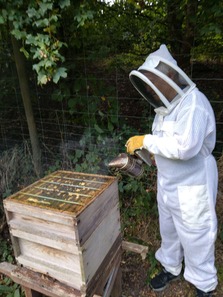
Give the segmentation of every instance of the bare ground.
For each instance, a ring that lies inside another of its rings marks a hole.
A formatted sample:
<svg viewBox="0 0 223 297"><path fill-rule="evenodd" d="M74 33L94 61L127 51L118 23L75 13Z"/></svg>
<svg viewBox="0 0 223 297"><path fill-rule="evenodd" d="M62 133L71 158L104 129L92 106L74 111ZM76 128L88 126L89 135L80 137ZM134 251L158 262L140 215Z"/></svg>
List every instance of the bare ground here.
<svg viewBox="0 0 223 297"><path fill-rule="evenodd" d="M195 297L195 287L184 280L183 276L178 280L171 283L161 292L153 292L150 288L148 284L148 278L147 276L150 265L147 259L143 261L140 255L129 252L124 252L121 266L122 268L122 297ZM216 291L212 296L219 297L223 297L223 286L221 282L218 286Z"/></svg>

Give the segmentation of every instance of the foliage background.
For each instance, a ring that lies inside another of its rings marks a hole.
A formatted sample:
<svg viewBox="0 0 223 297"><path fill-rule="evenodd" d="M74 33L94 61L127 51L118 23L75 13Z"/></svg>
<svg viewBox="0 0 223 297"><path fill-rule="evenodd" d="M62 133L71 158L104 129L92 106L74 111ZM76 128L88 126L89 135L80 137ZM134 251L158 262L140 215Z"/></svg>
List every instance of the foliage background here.
<svg viewBox="0 0 223 297"><path fill-rule="evenodd" d="M0 26L0 82L1 86L0 101L0 191L1 200L39 178L33 165L36 161L30 135L34 135L30 129L23 97L24 85L29 91L29 100L31 104L41 155L42 175L58 169L66 169L92 173L111 174L107 167L108 162L119 153L125 151L125 142L131 135L149 133L153 117L153 110L138 94L133 88L128 79L129 72L141 65L147 55L158 48L161 43L166 43L181 67L190 75L197 85L208 97L214 109L217 122L217 141L214 153L217 161L222 159L223 92L222 79L223 43L222 39L223 17L223 8L220 0L180 0L140 1L132 0L107 2L101 1L38 0L40 1L11 0L6 2L1 0ZM159 235L157 223L157 212L155 199L156 187L156 167L145 168L146 172L142 179L138 180L119 175L120 203L122 218L123 235L126 239L148 245L150 252L147 260L149 277L157 270L157 264L154 258L154 252L159 244ZM11 249L4 217L4 212L1 203L1 232L4 244L0 248L2 261L13 261ZM18 75L17 62L12 38L18 42L20 51L25 58L24 64L27 86ZM219 196L219 209L218 268L223 262L222 244L223 220L221 215L222 195ZM21 293L16 285L12 290L4 293L8 296ZM219 280L223 281L222 269L219 269ZM10 281L3 279L3 284L9 285Z"/></svg>

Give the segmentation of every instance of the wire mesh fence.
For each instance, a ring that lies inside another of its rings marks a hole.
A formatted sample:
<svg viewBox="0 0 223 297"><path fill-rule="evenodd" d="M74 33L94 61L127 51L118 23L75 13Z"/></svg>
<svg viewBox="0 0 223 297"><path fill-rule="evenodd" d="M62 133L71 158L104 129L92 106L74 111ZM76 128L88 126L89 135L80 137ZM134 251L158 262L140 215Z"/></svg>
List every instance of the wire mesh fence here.
<svg viewBox="0 0 223 297"><path fill-rule="evenodd" d="M71 161L70 157L81 149L83 157L85 151L96 151L100 156L99 172L107 173L106 162L120 152L125 152L124 142L135 133L149 134L153 117L153 111L147 102L136 93L129 81L128 72L122 65L114 66L109 71L101 62L99 57L93 61L88 60L88 55L86 52L84 57L72 60L68 63L76 65L77 70L71 71L67 80L55 86L40 87L36 85L34 76L30 73L30 86L34 115L41 146L43 162L47 168L59 160ZM13 60L7 59L3 55L1 62L3 71L1 80L2 90L0 108L0 152L7 150L25 141L29 141L29 133L16 71ZM218 158L222 155L223 141L222 131L223 123L223 103L222 68L219 63L196 63L193 59L188 72L201 91L205 93L212 105L216 116L217 130L217 140L214 155ZM92 166L90 159L87 166ZM61 162L65 167L66 162ZM216 56L221 54L217 52Z"/></svg>

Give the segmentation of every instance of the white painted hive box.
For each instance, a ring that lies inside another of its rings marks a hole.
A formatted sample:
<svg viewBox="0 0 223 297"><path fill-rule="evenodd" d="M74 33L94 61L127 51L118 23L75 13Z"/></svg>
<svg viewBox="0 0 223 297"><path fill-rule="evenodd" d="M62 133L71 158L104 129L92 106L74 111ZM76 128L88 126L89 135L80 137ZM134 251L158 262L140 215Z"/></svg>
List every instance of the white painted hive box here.
<svg viewBox="0 0 223 297"><path fill-rule="evenodd" d="M48 275L80 291L85 291L89 283L95 276L98 269L112 248L118 248L121 244L118 187L117 179L109 176L97 175L66 171L56 171L4 200L4 206L14 251L16 259L19 264L38 272Z"/></svg>

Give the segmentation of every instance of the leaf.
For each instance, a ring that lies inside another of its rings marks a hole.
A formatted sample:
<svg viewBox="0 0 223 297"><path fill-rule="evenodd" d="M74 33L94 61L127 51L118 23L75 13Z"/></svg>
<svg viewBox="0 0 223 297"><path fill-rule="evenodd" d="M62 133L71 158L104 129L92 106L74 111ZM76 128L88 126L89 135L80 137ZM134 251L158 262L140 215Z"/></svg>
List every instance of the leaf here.
<svg viewBox="0 0 223 297"><path fill-rule="evenodd" d="M100 109L98 112L101 117L102 117L106 116L104 114Z"/></svg>
<svg viewBox="0 0 223 297"><path fill-rule="evenodd" d="M50 10L51 11L53 7L53 3L41 3L40 1L39 5L40 7L39 12L40 12L42 16L48 11L46 10Z"/></svg>
<svg viewBox="0 0 223 297"><path fill-rule="evenodd" d="M66 7L70 6L70 0L60 0L59 3L59 5L62 9Z"/></svg>
<svg viewBox="0 0 223 297"><path fill-rule="evenodd" d="M46 74L42 72L38 72L38 84L42 85L47 83L48 81L47 75Z"/></svg>
<svg viewBox="0 0 223 297"><path fill-rule="evenodd" d="M58 83L58 82L61 77L66 78L67 76L67 69L63 67L61 67L57 69L55 74L53 76L53 81L54 83Z"/></svg>
<svg viewBox="0 0 223 297"><path fill-rule="evenodd" d="M34 22L34 24L38 27L47 27L49 24L49 20L46 18L42 19L39 20Z"/></svg>
<svg viewBox="0 0 223 297"><path fill-rule="evenodd" d="M33 35L29 34L26 36L26 44L36 44L36 39Z"/></svg>
<svg viewBox="0 0 223 297"><path fill-rule="evenodd" d="M117 124L118 122L118 116L116 115L112 115L110 118L110 119L113 124Z"/></svg>
<svg viewBox="0 0 223 297"><path fill-rule="evenodd" d="M4 285L0 285L0 292L5 292L3 293L10 292L13 290L9 287Z"/></svg>
<svg viewBox="0 0 223 297"><path fill-rule="evenodd" d="M76 104L76 100L74 98L70 98L68 101L68 105L69 109L74 109L74 108Z"/></svg>
<svg viewBox="0 0 223 297"><path fill-rule="evenodd" d="M8 255L7 260L7 262L12 263L13 263L13 259L14 260L12 256L10 255Z"/></svg>
<svg viewBox="0 0 223 297"><path fill-rule="evenodd" d="M29 18L36 17L34 18L39 18L40 16L37 10L32 7L33 8L29 8L28 7L27 12Z"/></svg>
<svg viewBox="0 0 223 297"><path fill-rule="evenodd" d="M79 159L82 155L83 157L83 150L76 150L75 152L75 156Z"/></svg>
<svg viewBox="0 0 223 297"><path fill-rule="evenodd" d="M1 16L0 17L0 24L4 24L5 23L5 19Z"/></svg>
<svg viewBox="0 0 223 297"><path fill-rule="evenodd" d="M94 127L97 132L101 134L102 132L103 134L103 130L96 124L94 124Z"/></svg>
<svg viewBox="0 0 223 297"><path fill-rule="evenodd" d="M20 295L21 297L19 288L15 290L14 295L13 297L20 297Z"/></svg>
<svg viewBox="0 0 223 297"><path fill-rule="evenodd" d="M25 56L28 60L29 56L28 50L27 52L26 50L23 46L20 50Z"/></svg>
<svg viewBox="0 0 223 297"><path fill-rule="evenodd" d="M49 68L55 65L55 62L54 62L50 60L46 60L44 64L45 64L45 69L48 68Z"/></svg>
<svg viewBox="0 0 223 297"><path fill-rule="evenodd" d="M34 70L38 73L40 69L40 67L39 63L35 64L34 64L32 68L34 69L32 70Z"/></svg>
<svg viewBox="0 0 223 297"><path fill-rule="evenodd" d="M60 102L63 100L63 96L61 92L61 90L56 90L52 93L51 97L53 101L54 100Z"/></svg>
<svg viewBox="0 0 223 297"><path fill-rule="evenodd" d="M19 40L25 37L26 37L26 33L23 31L16 29L15 29L11 31L12 35L14 35L15 38Z"/></svg>
<svg viewBox="0 0 223 297"><path fill-rule="evenodd" d="M114 129L114 128L113 124L109 121L108 124L108 129L111 133Z"/></svg>

